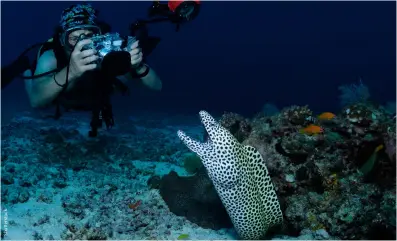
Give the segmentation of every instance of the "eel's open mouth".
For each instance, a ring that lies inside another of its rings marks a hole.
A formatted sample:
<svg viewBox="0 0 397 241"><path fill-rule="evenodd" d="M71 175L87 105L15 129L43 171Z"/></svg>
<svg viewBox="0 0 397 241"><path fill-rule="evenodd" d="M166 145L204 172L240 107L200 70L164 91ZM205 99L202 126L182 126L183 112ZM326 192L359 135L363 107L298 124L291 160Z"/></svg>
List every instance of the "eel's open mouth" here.
<svg viewBox="0 0 397 241"><path fill-rule="evenodd" d="M209 134L206 128L206 127L202 121L201 120L201 124L203 129L203 142L207 142L211 141L210 135Z"/></svg>
<svg viewBox="0 0 397 241"><path fill-rule="evenodd" d="M201 114L201 112L199 115L201 123L203 130L203 137L202 141L206 143L208 142L212 142L211 138L207 129L207 127L204 123L204 118Z"/></svg>
<svg viewBox="0 0 397 241"><path fill-rule="evenodd" d="M211 141L210 135L208 133L204 125L203 126L203 132L204 132L203 136L203 140L204 142L208 142Z"/></svg>
<svg viewBox="0 0 397 241"><path fill-rule="evenodd" d="M202 125L203 127L203 141L206 142L212 142L211 137L212 136L208 133L212 131L207 129L212 129L213 125L217 124L216 123L215 120L205 111L200 111L199 113L199 117ZM213 123L214 121L215 123Z"/></svg>

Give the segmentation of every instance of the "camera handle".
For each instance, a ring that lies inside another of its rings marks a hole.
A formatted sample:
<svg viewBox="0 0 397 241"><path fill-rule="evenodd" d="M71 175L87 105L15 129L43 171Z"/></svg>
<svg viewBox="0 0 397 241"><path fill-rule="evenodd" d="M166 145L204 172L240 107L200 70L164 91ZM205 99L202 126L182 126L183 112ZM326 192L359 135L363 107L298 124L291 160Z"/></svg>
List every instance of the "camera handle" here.
<svg viewBox="0 0 397 241"><path fill-rule="evenodd" d="M151 19L143 20L138 20L133 24L130 25L130 32L132 33L136 33L134 32L142 29L140 28L146 28L146 25L149 24L164 22L170 21L171 23L176 24L176 32L179 32L180 28L180 25L182 21L182 18L176 15L169 15L171 16L164 17L160 17Z"/></svg>

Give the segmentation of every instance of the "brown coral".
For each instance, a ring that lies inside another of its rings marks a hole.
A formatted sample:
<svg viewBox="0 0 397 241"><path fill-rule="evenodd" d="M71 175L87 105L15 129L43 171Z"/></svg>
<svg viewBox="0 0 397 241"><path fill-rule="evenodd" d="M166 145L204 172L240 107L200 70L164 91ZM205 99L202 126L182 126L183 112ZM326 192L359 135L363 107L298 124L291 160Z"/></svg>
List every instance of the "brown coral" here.
<svg viewBox="0 0 397 241"><path fill-rule="evenodd" d="M219 121L220 124L231 132L236 138L239 142L241 142L246 139L249 135L252 129L251 125L249 121L249 120L238 114L230 112L225 112L222 116Z"/></svg>
<svg viewBox="0 0 397 241"><path fill-rule="evenodd" d="M346 107L342 110L342 117L347 120L351 123L359 126L368 127L372 125L376 125L376 126L383 121L384 121L387 115L383 109L375 107L376 106L366 103L367 104L361 103L356 103L358 104L353 104Z"/></svg>
<svg viewBox="0 0 397 241"><path fill-rule="evenodd" d="M305 125L309 123L309 119L312 115L313 114L311 110L309 109L307 105L305 106L292 106L288 108L283 109L281 112L283 119L290 123L294 125Z"/></svg>

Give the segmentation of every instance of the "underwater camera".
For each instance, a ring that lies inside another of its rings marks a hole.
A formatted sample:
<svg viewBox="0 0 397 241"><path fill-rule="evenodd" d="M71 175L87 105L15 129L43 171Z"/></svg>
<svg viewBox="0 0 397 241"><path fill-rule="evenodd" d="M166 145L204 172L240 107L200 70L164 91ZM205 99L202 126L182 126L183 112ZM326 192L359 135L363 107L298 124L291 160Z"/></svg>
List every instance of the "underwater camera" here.
<svg viewBox="0 0 397 241"><path fill-rule="evenodd" d="M118 51L128 51L133 43L136 42L136 38L129 36L128 35L128 39L123 38L117 33L107 33L103 35L98 35L91 37L86 37L84 34L80 35L79 41L90 38L92 41L92 43L87 45L83 46L82 50L94 49L97 51L99 58L98 63L100 63L103 59L109 52Z"/></svg>
<svg viewBox="0 0 397 241"><path fill-rule="evenodd" d="M80 41L88 38L92 40L90 44L83 46L82 50L95 49L99 57L96 63L98 67L103 69L110 75L116 76L125 74L129 71L130 67L130 56L129 51L133 43L134 43L138 40L134 37L130 36L126 37L122 37L117 33L108 33L101 35L97 35L90 37L85 36L84 34L80 35L79 40Z"/></svg>

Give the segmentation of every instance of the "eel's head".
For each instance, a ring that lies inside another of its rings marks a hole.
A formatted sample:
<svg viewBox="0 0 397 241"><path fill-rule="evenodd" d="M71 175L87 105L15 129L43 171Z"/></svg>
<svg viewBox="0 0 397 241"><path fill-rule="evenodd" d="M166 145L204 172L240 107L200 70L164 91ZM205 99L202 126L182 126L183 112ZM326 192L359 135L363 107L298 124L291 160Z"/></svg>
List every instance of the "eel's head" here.
<svg viewBox="0 0 397 241"><path fill-rule="evenodd" d="M213 152L220 152L219 155L232 151L232 147L236 146L238 143L232 134L226 129L217 122L208 112L204 111L200 111L199 114L202 123L208 135L208 138L206 142L201 142L194 140L190 137L186 135L183 131L179 130L178 132L178 136L189 149L197 154L202 157L208 157L208 155L212 155L216 153Z"/></svg>
<svg viewBox="0 0 397 241"><path fill-rule="evenodd" d="M238 154L242 151L242 146L229 131L219 124L210 114L205 111L200 111L199 114L201 121L210 138L205 142L199 142L186 135L183 131L179 130L178 135L182 141L189 149L197 154L202 160L210 175L215 179L224 185L231 186L237 181L238 174L236 168L239 162Z"/></svg>

